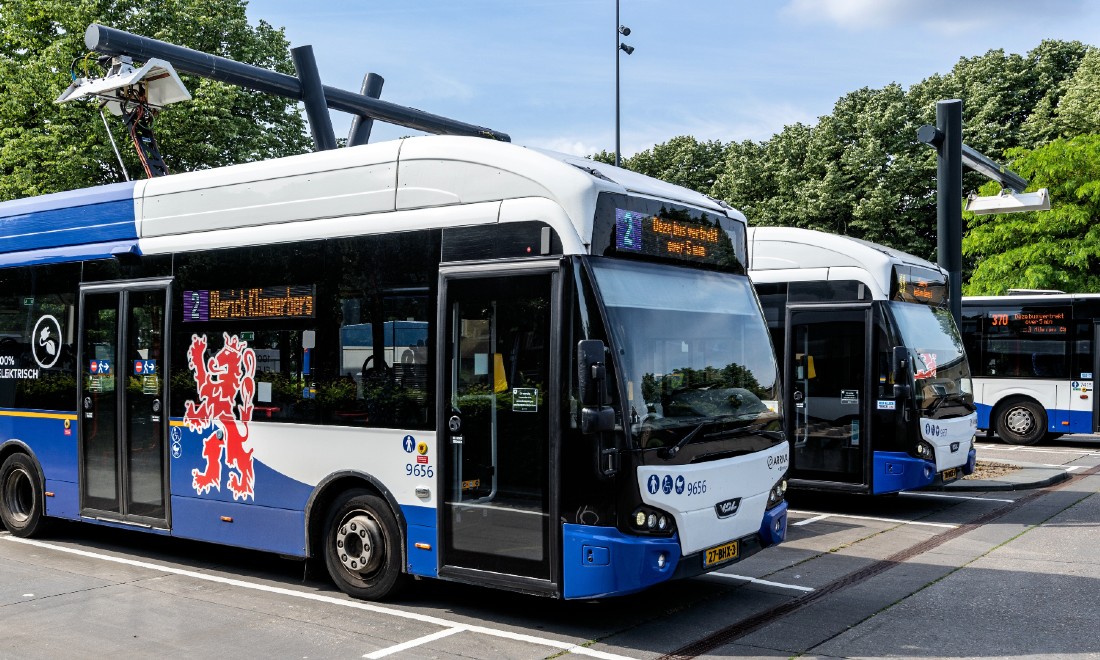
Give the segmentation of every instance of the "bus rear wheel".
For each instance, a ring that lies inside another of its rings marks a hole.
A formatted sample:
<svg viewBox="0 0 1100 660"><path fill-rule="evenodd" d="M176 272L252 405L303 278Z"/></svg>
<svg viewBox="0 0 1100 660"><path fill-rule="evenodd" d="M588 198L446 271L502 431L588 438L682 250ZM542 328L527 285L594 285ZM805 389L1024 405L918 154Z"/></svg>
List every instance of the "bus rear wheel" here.
<svg viewBox="0 0 1100 660"><path fill-rule="evenodd" d="M1005 403L999 411L996 424L997 435L1007 443L1018 445L1034 445L1045 436L1047 421L1045 410L1035 402L1024 399L1017 399Z"/></svg>
<svg viewBox="0 0 1100 660"><path fill-rule="evenodd" d="M16 453L8 457L0 468L0 519L10 532L17 537L32 537L43 527L44 507L43 488L33 461L26 454Z"/></svg>
<svg viewBox="0 0 1100 660"><path fill-rule="evenodd" d="M329 575L341 590L354 597L367 600L379 600L393 596L404 586L407 576L402 573L401 534L396 520L385 500L367 490L352 490L341 495L333 504L326 519L324 542L324 558Z"/></svg>

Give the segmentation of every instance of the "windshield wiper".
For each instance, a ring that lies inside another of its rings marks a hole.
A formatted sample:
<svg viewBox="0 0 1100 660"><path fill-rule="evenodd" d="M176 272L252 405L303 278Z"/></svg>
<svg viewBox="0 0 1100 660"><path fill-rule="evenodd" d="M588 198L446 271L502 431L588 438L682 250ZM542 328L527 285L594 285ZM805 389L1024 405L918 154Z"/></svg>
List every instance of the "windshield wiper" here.
<svg viewBox="0 0 1100 660"><path fill-rule="evenodd" d="M741 428L731 429L706 434L705 438L726 438L735 437L752 434L759 435L777 441L781 441L786 439L785 435L780 431L767 430L762 428L742 427Z"/></svg>
<svg viewBox="0 0 1100 660"><path fill-rule="evenodd" d="M675 446L662 448L658 452L659 456L667 460L674 458L682 448L692 440L703 428L710 420L700 423L693 429L682 437Z"/></svg>
<svg viewBox="0 0 1100 660"><path fill-rule="evenodd" d="M965 394L958 392L943 395L935 400L930 408L925 412L926 416L932 416L943 404L949 400L954 400L960 403L966 404Z"/></svg>

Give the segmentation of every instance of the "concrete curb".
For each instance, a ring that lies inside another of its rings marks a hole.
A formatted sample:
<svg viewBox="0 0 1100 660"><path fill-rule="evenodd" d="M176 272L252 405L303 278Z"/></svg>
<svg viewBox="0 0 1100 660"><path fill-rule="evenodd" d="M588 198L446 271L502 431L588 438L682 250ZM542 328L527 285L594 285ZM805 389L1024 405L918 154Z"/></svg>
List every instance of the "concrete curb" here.
<svg viewBox="0 0 1100 660"><path fill-rule="evenodd" d="M1010 491L1034 489L1046 487L1067 480L1071 477L1071 473L1061 469L1053 468L1021 468L1021 471L1034 471L1047 473L1046 476L1036 475L1025 480L1016 479L1012 480L967 480L963 479L946 485L925 489L927 490L952 491Z"/></svg>
<svg viewBox="0 0 1100 660"><path fill-rule="evenodd" d="M1000 478L988 479L962 479L945 485L939 484L928 487L924 490L953 491L1013 491L1043 488L1069 479L1072 473L1063 467L1043 464L997 459L985 459L981 462L1017 468L1014 472L1009 473Z"/></svg>

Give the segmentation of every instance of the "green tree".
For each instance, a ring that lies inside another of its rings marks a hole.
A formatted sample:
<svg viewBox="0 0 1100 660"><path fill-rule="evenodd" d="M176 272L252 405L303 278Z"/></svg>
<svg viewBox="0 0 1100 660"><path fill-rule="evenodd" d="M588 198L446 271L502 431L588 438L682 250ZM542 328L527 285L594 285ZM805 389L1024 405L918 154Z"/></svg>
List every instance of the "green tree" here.
<svg viewBox="0 0 1100 660"><path fill-rule="evenodd" d="M721 142L716 140L701 142L690 136L679 136L627 158L624 164L629 169L706 194L710 193L716 178L722 167L724 148Z"/></svg>
<svg viewBox="0 0 1100 660"><path fill-rule="evenodd" d="M0 87L6 92L0 96L0 200L36 195L114 182L123 179L96 106L90 103L54 104L54 100L70 82L70 65L75 61L79 69L95 59L81 60L86 50L82 39L88 24L99 23L281 72L294 73L284 32L261 21L257 27L247 23L244 0L0 0ZM186 171L302 153L310 146L296 102L194 77L182 76L194 100L168 107L156 118L156 134L168 167L174 171ZM108 115L129 174L136 178L143 172L121 121Z"/></svg>
<svg viewBox="0 0 1100 660"><path fill-rule="evenodd" d="M1049 123L1030 119L1041 110L1052 117L1089 47L1077 42L1045 41L1024 56L993 50L981 56L961 59L948 74L935 74L905 90L895 83L879 89L864 88L845 95L816 125L794 124L765 142L728 144L725 162L711 193L745 212L751 223L801 227L849 235L881 243L930 260L936 259L935 152L915 139L919 126L934 123L936 101L960 97L964 103L964 138L969 145L998 160L1007 149L1049 139L1057 134ZM979 173L967 173L963 186L972 190L986 181ZM1097 89L1084 80L1079 85L1083 93Z"/></svg>
<svg viewBox="0 0 1100 660"><path fill-rule="evenodd" d="M1033 150L1011 150L1012 170L1029 179L1033 188L1049 188L1052 207L1050 211L980 216L964 214L969 229L963 240L963 253L976 265L963 293L970 295L999 295L1011 288L1038 288L1059 289L1071 292L1100 292L1100 133L1058 140ZM981 189L984 194L996 194L999 186L992 181Z"/></svg>
<svg viewBox="0 0 1100 660"><path fill-rule="evenodd" d="M1100 49L1092 48L1082 59L1073 77L1066 82L1064 95L1055 111L1056 117L1054 123L1062 137L1073 137L1078 135L1100 133Z"/></svg>

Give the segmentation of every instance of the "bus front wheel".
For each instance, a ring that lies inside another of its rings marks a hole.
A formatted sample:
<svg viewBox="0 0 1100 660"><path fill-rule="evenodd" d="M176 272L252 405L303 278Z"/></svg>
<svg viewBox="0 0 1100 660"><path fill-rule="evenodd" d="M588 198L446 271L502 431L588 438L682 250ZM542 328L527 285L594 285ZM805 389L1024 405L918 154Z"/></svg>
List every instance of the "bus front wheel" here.
<svg viewBox="0 0 1100 660"><path fill-rule="evenodd" d="M30 537L40 530L43 524L44 510L43 488L33 461L26 454L16 453L8 457L0 468L0 519L10 532L17 537Z"/></svg>
<svg viewBox="0 0 1100 660"><path fill-rule="evenodd" d="M1044 409L1035 402L1024 399L1017 399L1005 403L1001 408L998 415L996 426L997 434L1001 439L1010 444L1021 445L1033 445L1043 438L1046 432L1047 420Z"/></svg>
<svg viewBox="0 0 1100 660"><path fill-rule="evenodd" d="M402 572L401 534L396 520L385 500L367 490L352 490L341 495L333 504L327 517L325 527L324 556L328 573L339 588L351 596L367 600L379 600L395 595L403 585L406 577Z"/></svg>

